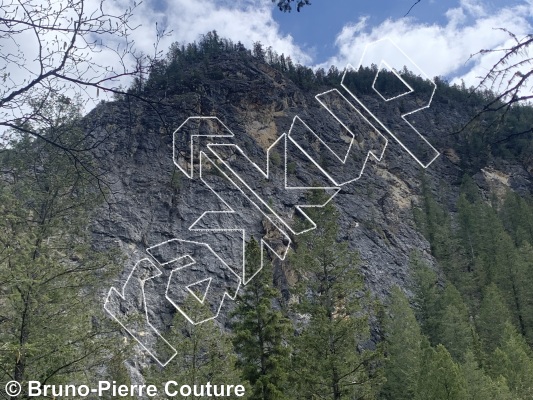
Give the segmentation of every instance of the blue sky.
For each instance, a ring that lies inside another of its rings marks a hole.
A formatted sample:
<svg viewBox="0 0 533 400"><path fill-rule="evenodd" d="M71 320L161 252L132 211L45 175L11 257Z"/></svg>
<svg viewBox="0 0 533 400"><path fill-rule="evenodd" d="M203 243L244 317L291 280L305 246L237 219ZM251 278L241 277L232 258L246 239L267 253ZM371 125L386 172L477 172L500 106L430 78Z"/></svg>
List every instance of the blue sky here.
<svg viewBox="0 0 533 400"><path fill-rule="evenodd" d="M223 37L242 42L249 47L259 40L266 46L271 46L279 53L290 55L293 60L312 67L323 67L327 70L332 64L343 70L347 63L358 64L366 45L386 37L392 39L429 77L442 76L454 82L465 81L468 86L475 85L499 56L492 53L469 57L483 49L496 49L508 46L513 42L506 33L496 29L504 27L510 29L520 38L533 32L533 0L423 0L412 9L409 15L404 17L415 0L312 0L312 5L304 7L301 12L281 13L270 0L146 0L137 12L136 18L141 27L136 34L136 40L139 47L149 50L153 42L154 23L164 24L174 32L162 42L162 49L174 41L185 43L196 40L210 30L215 30ZM132 0L116 0L119 5Z"/></svg>
<svg viewBox="0 0 533 400"><path fill-rule="evenodd" d="M365 19L365 30L369 31L391 22L404 21L412 26L414 31L419 30L423 26L441 27L445 29L449 26L451 10L463 10L464 16L463 27L475 26L478 21L493 15L497 15L503 11L526 5L530 12L517 13L518 34L532 33L529 25L532 21L531 2L516 0L469 1L449 0L423 0L416 4L414 0L377 0L367 1L345 0L313 0L311 6L304 7L299 13L295 11L289 13L273 12L273 18L279 25L281 34L291 36L296 44L312 57L312 65L322 64L326 66L338 55L337 37L344 27L357 24L361 20ZM463 65L457 64L453 70L443 74L446 78L459 80L465 76L471 85L476 81L468 74L475 63L467 61L472 51L463 58ZM476 51L487 48L496 48L494 40L479 40L480 46L471 49ZM517 28L508 25L509 19L502 16L500 24L496 18L493 24L493 28L505 27L510 29ZM499 36L501 45L505 43L504 36L489 30L486 34L493 37ZM441 75L441 71L427 71L429 75ZM529 22L525 30L521 23L525 20ZM424 36L420 35L420 41L424 41ZM397 44L402 48L401 41Z"/></svg>
<svg viewBox="0 0 533 400"><path fill-rule="evenodd" d="M215 30L223 37L241 42L250 49L257 40L296 61L314 68L336 66L342 71L348 63L358 67L367 45L385 38L391 39L428 77L441 76L455 83L465 82L467 86L475 86L499 57L498 53L487 53L471 56L483 49L495 50L511 46L512 39L498 28L508 28L520 38L533 33L533 0L422 0L404 17L415 0L312 0L312 5L304 7L301 12L281 13L271 0L144 0L134 11L129 26L139 26L131 34L130 39L134 39L136 50L153 55L153 45L156 39L156 24L167 27L172 33L161 40L159 49L165 51L173 42L188 43L200 39L202 34ZM92 62L121 69L121 58L107 48L90 54ZM22 52L28 61L27 70L40 67L33 61L37 45L29 40L20 42L14 51ZM133 4L135 0L105 0L104 5L105 11L112 15L118 15ZM374 53L393 67L402 69L404 59L393 55ZM22 81L27 78L29 72L14 68L11 77ZM85 5L88 11L100 8L100 0L86 0ZM106 37L106 46L113 48L120 45L116 38ZM131 83L125 79L112 84L127 86ZM531 64L523 67L531 70ZM53 34L49 39L53 43Z"/></svg>
<svg viewBox="0 0 533 400"><path fill-rule="evenodd" d="M290 13L277 12L273 13L274 20L280 25L280 31L284 34L290 34L298 44L314 55L316 62L322 62L335 55L336 49L334 45L336 36L345 25L356 23L360 18L367 17L369 25L378 25L388 19L402 19L413 4L415 0L365 0L361 1L353 0L312 0L312 6L304 7L299 13L294 11ZM412 18L427 23L445 23L445 14L448 9L460 2L456 1L428 1L424 0L417 4L408 15Z"/></svg>

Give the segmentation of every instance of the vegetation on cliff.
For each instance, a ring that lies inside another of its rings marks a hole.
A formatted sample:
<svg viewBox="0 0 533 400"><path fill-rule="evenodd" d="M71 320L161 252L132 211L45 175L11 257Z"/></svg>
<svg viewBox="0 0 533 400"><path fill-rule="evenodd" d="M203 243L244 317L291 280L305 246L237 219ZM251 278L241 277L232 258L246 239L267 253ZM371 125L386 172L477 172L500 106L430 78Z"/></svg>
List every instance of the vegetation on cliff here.
<svg viewBox="0 0 533 400"><path fill-rule="evenodd" d="M340 237L339 214L332 205L310 212L319 228L298 237L285 266L297 279L283 296L273 280L273 264L266 265L256 279L241 292L227 327L212 321L195 327L176 316L166 334L183 338L176 361L163 369L153 364L139 368L150 382L180 379L189 384L239 379L247 388L246 399L389 399L452 400L503 399L524 400L533 399L533 199L510 189L504 195L481 189L473 176L492 163L514 164L530 172L533 160L532 134L533 112L529 106L514 105L503 114L481 115L469 123L466 117L475 115L495 95L451 85L439 78L434 102L461 113L446 135L432 135L432 143L440 149L451 148L457 156L456 166L465 175L461 182L447 182L437 188L426 179L421 180L419 202L411 211L418 230L428 240L437 268L427 265L416 251L411 258L412 286L392 287L389 298L378 305L365 288L359 257ZM95 294L110 274L117 275L117 254L93 246L90 228L91 213L102 205L108 192L95 170L82 168L98 161L90 151L79 153L74 161L59 148L24 136L1 153L2 173L0 188L0 346L1 381L34 379L49 383L88 383L107 377L123 383L130 380L120 339L112 338L117 327L105 319ZM128 91L153 99L157 110L192 92L206 98L216 83L231 78L224 64L270 69L303 91L315 92L338 85L342 74L337 68L314 71L257 44L252 50L218 37L214 31L195 44L173 44L164 60L157 60L149 76L139 77ZM43 136L77 149L86 136L75 101L62 97L55 99L42 126L34 128ZM350 73L347 78L355 85L373 80L377 66ZM247 244L248 265L260 263L259 244L252 240ZM391 73L385 78L391 87L399 83ZM115 104L130 104L130 99L118 95ZM179 201L181 185L175 184L175 201ZM437 112L431 118L449 118ZM452 185L455 195L445 192Z"/></svg>

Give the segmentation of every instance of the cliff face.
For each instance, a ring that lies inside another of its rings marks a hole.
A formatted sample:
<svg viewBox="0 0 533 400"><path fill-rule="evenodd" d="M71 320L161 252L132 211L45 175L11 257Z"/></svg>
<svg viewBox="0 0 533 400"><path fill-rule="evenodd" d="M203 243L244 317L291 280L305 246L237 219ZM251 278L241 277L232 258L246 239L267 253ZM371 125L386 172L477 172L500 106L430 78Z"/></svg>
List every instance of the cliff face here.
<svg viewBox="0 0 533 400"><path fill-rule="evenodd" d="M105 167L111 190L108 204L96 213L92 229L97 245L119 246L127 256L122 276L101 289L106 293L109 286L122 287L137 261L148 256L146 249L174 238L206 243L231 266L237 266L241 256L242 234L231 231L190 231L189 227L206 211L227 211L229 205L237 212L233 219L217 215L196 227L206 229L241 228L258 239L263 238L277 251L282 252L294 237L290 232L285 236L279 222L268 220L269 211L262 213L248 201L252 192L258 193L265 200L262 210L275 210L296 230L298 226L293 205L304 198L300 192L287 190L283 187L285 133L289 132L296 115L339 154L346 154L351 142L349 132L316 100L315 95L334 88L345 94L339 86L305 90L300 88L280 72L263 62L229 53L189 67L191 72L217 70L216 77L204 75L195 85L172 90L154 89L153 98L161 101L154 103L118 101L101 105L90 117L103 122L107 128L100 131L104 142L98 148L98 157ZM380 130L388 142L380 162L370 156L360 179L345 184L332 200L340 212L341 238L361 255L361 268L368 288L380 299L384 299L393 284L407 289L410 280L409 257L414 250L433 265L428 243L416 229L411 208L419 201L422 173L444 202L452 204L457 196L459 183L464 172L454 136L448 134L469 119L468 110L436 97L430 107L413 115L413 124L441 154L427 169L422 168L389 134ZM356 135L349 161L350 167L335 169L336 159L303 127L292 129L296 142L287 141L287 183L300 187L327 186L328 181L320 169L335 171L335 181L344 182L356 178L369 150L379 156L385 141L333 93L330 97L322 99ZM531 190L530 176L522 166L495 160L474 175L479 185L488 192L501 191L507 187L525 193ZM172 268L167 267L162 274L145 285L145 297L151 323L162 328L169 322L174 310L165 297L166 283ZM173 163L173 150L177 149L179 164L186 172L191 161L188 134L228 134L215 119L191 121L174 134L187 118L195 116L216 116L236 136L195 142L193 161L197 161L200 150L204 151L203 180L199 176L197 163L191 180ZM275 281L285 294L294 277L287 263L275 258ZM224 176L229 166L252 190L243 194ZM264 167L271 146L270 179L265 179L251 164L251 160ZM237 144L250 160L231 147L218 148L219 162L207 143ZM180 271L181 282L199 280L193 267ZM371 110L381 107L374 97L363 94L362 98ZM303 154L302 149L321 157L315 165ZM211 273L227 282L229 273L216 269ZM131 304L141 301L142 293L130 292ZM391 130L404 129L391 118ZM232 304L226 299L224 309Z"/></svg>

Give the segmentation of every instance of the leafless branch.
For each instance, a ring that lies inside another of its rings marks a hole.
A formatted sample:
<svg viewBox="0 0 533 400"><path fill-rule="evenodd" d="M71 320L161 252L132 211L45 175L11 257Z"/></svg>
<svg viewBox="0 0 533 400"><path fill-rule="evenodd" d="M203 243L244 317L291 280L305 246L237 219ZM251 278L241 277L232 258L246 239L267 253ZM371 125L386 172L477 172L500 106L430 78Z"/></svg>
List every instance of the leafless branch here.
<svg viewBox="0 0 533 400"><path fill-rule="evenodd" d="M132 6L118 12L113 10L114 4L101 0L89 10L90 3L85 0L0 0L0 147L8 144L14 133L30 135L66 152L76 168L80 168L88 172L101 183L102 176L91 165L86 165L79 153L93 150L106 139L89 132L77 142L63 142L59 136L44 135L42 126L49 127L52 121L47 114L46 104L53 97L83 93L87 99L93 99L104 93L132 97L149 105L161 119L154 100L146 99L140 94L123 89L120 83L124 83L124 78L145 76L162 54L158 47L160 40L169 34L163 29L156 28L153 54L147 55L137 50L131 33L139 27L132 24L134 11L142 4L134 2Z"/></svg>
<svg viewBox="0 0 533 400"><path fill-rule="evenodd" d="M496 115L490 125L501 123L505 118L513 106L530 102L533 98L532 90L533 86L533 58L528 54L533 41L533 33L520 38L506 28L496 28L506 33L513 42L512 46L489 50L484 49L470 56L469 61L478 55L495 54L502 54L499 58L484 76L479 77L481 82L473 89L477 91L487 91L493 94L489 100L457 131L451 134L460 133L482 116L491 113ZM497 142L498 143L519 135L527 133L531 130L525 130L520 133L509 137Z"/></svg>
<svg viewBox="0 0 533 400"><path fill-rule="evenodd" d="M421 2L421 0L416 0L416 2L412 4L408 11L407 12L404 16L405 17L409 15L412 10L417 4Z"/></svg>
<svg viewBox="0 0 533 400"><path fill-rule="evenodd" d="M28 106L33 98L45 99L49 93L65 93L72 88L83 92L92 87L92 99L101 92L129 94L119 87L120 79L146 74L153 63L161 54L157 47L160 39L167 34L163 30L157 29L153 55L149 56L137 51L131 34L137 27L130 24L134 11L140 4L135 4L120 13L106 12L107 4L102 0L94 10L88 10L87 0L0 0L0 75L0 126L13 127L32 120L32 110ZM98 57L107 59L105 63L98 61Z"/></svg>

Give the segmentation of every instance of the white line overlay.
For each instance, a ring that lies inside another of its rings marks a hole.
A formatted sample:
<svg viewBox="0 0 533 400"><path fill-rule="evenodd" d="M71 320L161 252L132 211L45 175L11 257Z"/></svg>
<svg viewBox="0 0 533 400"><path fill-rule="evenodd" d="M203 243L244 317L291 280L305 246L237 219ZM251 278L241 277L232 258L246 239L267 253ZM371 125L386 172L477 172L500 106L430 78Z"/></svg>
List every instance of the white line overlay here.
<svg viewBox="0 0 533 400"><path fill-rule="evenodd" d="M138 261L120 291L112 286L105 300L104 309L163 367L176 356L176 350L149 320L158 310L152 310L145 295L145 284L159 285L166 300L192 324L200 324L218 317L226 298L234 300L241 286L246 284L260 272L269 252L281 260L286 259L293 237L316 228L316 224L306 213L307 208L325 206L347 185L360 179L369 160L382 161L390 136L421 166L426 169L440 154L414 126L414 122L408 120L411 115L430 106L437 86L394 42L387 38L366 45L357 69L350 64L345 69L339 89L331 89L316 95L315 99L331 118L332 126L342 127L338 137L325 136L323 130L311 127L297 115L293 118L289 131L280 135L266 150L264 165L256 163L237 142L239 138L217 116L193 116L186 119L173 134L173 163L189 179L198 179L226 206L225 210L206 210L188 228L187 239L172 239L147 248L148 257ZM246 264L245 244L253 235L249 226L261 226L267 220L270 233L260 238L261 264L252 270ZM355 74L349 74L371 63L379 66L370 87L365 89L366 96L379 103L378 111L371 112L353 81ZM227 245L239 246L238 258L230 259L216 252L210 244L195 239L199 234L226 235L238 238ZM304 165L304 169L317 171L321 183L316 186L293 183L301 177L291 157ZM406 90L392 94L383 93L383 70L389 70ZM316 189L326 194L322 204L313 204L308 194ZM402 61L410 72L401 72L389 62L391 56ZM192 313L186 304L190 297L202 308ZM304 223L299 225L295 224L295 215ZM335 162L324 162L324 155ZM387 115L387 123L383 121L382 115ZM396 129L389 128L392 120Z"/></svg>

